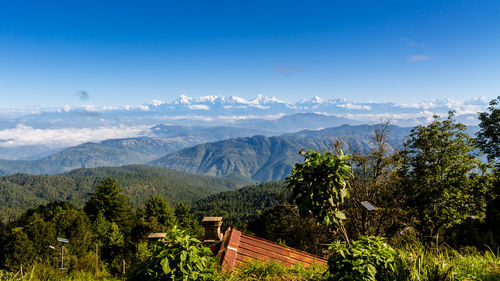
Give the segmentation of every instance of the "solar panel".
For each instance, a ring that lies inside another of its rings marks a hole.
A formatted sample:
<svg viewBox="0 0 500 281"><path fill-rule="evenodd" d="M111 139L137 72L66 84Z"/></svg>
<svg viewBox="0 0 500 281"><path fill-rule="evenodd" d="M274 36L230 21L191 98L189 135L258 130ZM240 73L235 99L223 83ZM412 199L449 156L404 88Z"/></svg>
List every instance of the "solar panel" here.
<svg viewBox="0 0 500 281"><path fill-rule="evenodd" d="M376 209L372 204L367 201L362 201L361 203L368 211L372 211L376 210Z"/></svg>

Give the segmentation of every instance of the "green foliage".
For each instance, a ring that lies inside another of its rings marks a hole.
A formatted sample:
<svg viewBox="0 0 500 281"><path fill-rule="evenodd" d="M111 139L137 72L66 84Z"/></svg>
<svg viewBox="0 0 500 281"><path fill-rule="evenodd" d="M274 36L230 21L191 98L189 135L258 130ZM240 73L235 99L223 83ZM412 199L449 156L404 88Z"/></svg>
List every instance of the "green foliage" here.
<svg viewBox="0 0 500 281"><path fill-rule="evenodd" d="M198 221L207 216L218 216L223 217L224 225L230 226L242 230L246 229L249 222L255 215L259 214L268 209L285 202L288 196L284 183L278 182L268 182L260 184L244 187L235 191L229 191L211 195L204 199L197 201L192 204L192 209Z"/></svg>
<svg viewBox="0 0 500 281"><path fill-rule="evenodd" d="M472 249L456 250L444 248L440 248L439 250L427 248L418 242L414 242L403 246L398 249L402 264L398 268L405 268L409 271L406 278L401 280L421 281L448 280L458 281L465 280L482 280L487 281L500 280L500 257L491 251L479 252Z"/></svg>
<svg viewBox="0 0 500 281"><path fill-rule="evenodd" d="M34 248L33 244L21 227L17 227L12 229L3 235L2 239L0 255L1 259L1 266L10 269L15 269L19 268L21 264L26 265L33 261L31 259Z"/></svg>
<svg viewBox="0 0 500 281"><path fill-rule="evenodd" d="M448 118L442 121L436 115L433 122L426 126L418 126L414 128L405 145L406 149L402 152L403 160L399 173L405 197L405 206L408 212L409 223L415 227L420 233L426 236L433 236L442 228L448 228L463 222L468 217L485 218L486 197L489 187L489 179L486 166L481 161L473 139L465 133L465 125L455 122L451 111Z"/></svg>
<svg viewBox="0 0 500 281"><path fill-rule="evenodd" d="M487 154L489 159L492 160L498 159L500 156L500 96L490 102L490 106L488 108L488 112L483 112L479 114L480 126L480 130L477 134L477 141L480 148ZM496 162L499 166L500 163Z"/></svg>
<svg viewBox="0 0 500 281"><path fill-rule="evenodd" d="M350 166L347 162L348 156L343 154L342 150L339 149L335 155L329 152L322 154L312 150L306 152L300 151L305 157L304 163L297 163L291 174L286 180L287 186L292 192L291 199L297 204L300 214L304 216L311 214L320 222L328 226L333 225L341 225L342 220L346 218L345 214L340 211L340 206L349 195L349 180L352 175L351 173Z"/></svg>
<svg viewBox="0 0 500 281"><path fill-rule="evenodd" d="M181 230L175 227L167 232L167 235L163 241L152 244L150 258L136 268L130 275L128 280L138 280L142 281L147 280L212 280L215 273L215 261L210 250L202 245L200 241L186 234Z"/></svg>
<svg viewBox="0 0 500 281"><path fill-rule="evenodd" d="M132 210L129 204L129 198L123 194L123 190L118 185L116 179L111 178L107 178L100 181L102 182L94 187L95 192L90 194L90 198L85 205L84 210L92 221L95 221L99 213L102 213L105 219L110 222L115 223L122 229L125 231L130 231L132 223L133 215Z"/></svg>
<svg viewBox="0 0 500 281"><path fill-rule="evenodd" d="M121 186L125 194L130 197L130 202L133 207L139 207L144 205L147 199L154 195L161 195L172 205L182 202L191 202L196 201L221 191L235 190L239 187L243 186L244 182L234 179L220 178L188 174L176 171L141 165L132 165L120 167L104 167L88 169L77 169L70 172L58 175L36 175L18 174L7 176L0 176L0 221L5 222L18 218L20 214L30 208L56 201L68 201L78 207L82 207L92 191L94 186L100 183L102 179L111 177L117 180L117 184Z"/></svg>
<svg viewBox="0 0 500 281"><path fill-rule="evenodd" d="M337 241L331 245L330 250L333 254L329 257L328 264L328 268L330 275L329 280L369 281L384 280L396 280L397 276L396 267L398 263L398 255L396 251L384 242L382 238L362 236L359 240L352 242L350 247L344 242Z"/></svg>
<svg viewBox="0 0 500 281"><path fill-rule="evenodd" d="M290 171L294 164L301 161L301 157L295 152L303 148L319 150L329 147L332 142L332 138L328 137L316 137L314 138L288 135L269 137L259 135L251 137L231 139L210 143L201 144L177 151L150 163L151 165L183 171L191 173L202 174L216 176L230 176L234 175L243 176L254 181L264 182L267 181L283 181L290 173Z"/></svg>
<svg viewBox="0 0 500 281"><path fill-rule="evenodd" d="M278 280L287 281L315 281L324 280L326 269L319 266L312 266L307 268L298 265L292 268L289 268L277 263L271 262L252 261L241 266L231 273L221 277L220 280L227 280L234 281L238 280L245 281L262 281Z"/></svg>
<svg viewBox="0 0 500 281"><path fill-rule="evenodd" d="M157 195L152 197L146 202L145 207L145 217L151 226L151 232L162 232L172 227L177 223L174 211L170 206L168 202L161 195Z"/></svg>
<svg viewBox="0 0 500 281"><path fill-rule="evenodd" d="M175 216L179 227L187 232L187 234L198 237L202 235L203 234L203 230L199 223L199 220L195 218L195 217L190 211L190 209L188 205L181 203L180 203L175 210Z"/></svg>
<svg viewBox="0 0 500 281"><path fill-rule="evenodd" d="M361 151L350 145L351 149L350 153L354 176L351 179L350 199L345 202L345 212L350 215L345 223L350 236L356 239L362 236L371 236L369 235L389 237L400 231L404 226L404 213L401 203L403 198L398 185L396 170L399 164L397 151L389 142L388 137L390 133L389 129L394 127L386 122L379 125L373 126L372 139L369 150L365 152ZM360 204L364 201L368 201L376 207L376 211L369 211Z"/></svg>
<svg viewBox="0 0 500 281"><path fill-rule="evenodd" d="M327 247L323 246L330 242L332 237L327 226L317 224L316 220L310 216L308 217L301 217L298 213L296 206L285 203L271 208L256 216L249 222L248 230L259 237L279 243L283 243L287 246L322 256Z"/></svg>

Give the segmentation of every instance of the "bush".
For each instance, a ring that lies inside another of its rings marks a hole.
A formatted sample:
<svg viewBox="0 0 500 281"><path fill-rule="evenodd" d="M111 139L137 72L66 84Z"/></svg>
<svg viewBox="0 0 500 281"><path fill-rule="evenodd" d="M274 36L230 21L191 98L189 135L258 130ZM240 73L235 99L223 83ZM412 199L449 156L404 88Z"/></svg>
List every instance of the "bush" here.
<svg viewBox="0 0 500 281"><path fill-rule="evenodd" d="M328 261L328 268L330 275L329 280L357 280L361 281L367 280L371 281L380 280L397 280L398 270L401 271L398 255L396 251L383 241L383 239L378 237L370 237L362 236L360 240L354 241L350 247L344 242L337 242L330 246L331 255Z"/></svg>
<svg viewBox="0 0 500 281"><path fill-rule="evenodd" d="M128 280L134 281L155 280L212 280L214 275L216 262L210 250L202 245L200 241L188 235L183 231L178 229L177 227L173 227L167 234L164 240L151 245L149 258L143 263L139 265L131 273Z"/></svg>

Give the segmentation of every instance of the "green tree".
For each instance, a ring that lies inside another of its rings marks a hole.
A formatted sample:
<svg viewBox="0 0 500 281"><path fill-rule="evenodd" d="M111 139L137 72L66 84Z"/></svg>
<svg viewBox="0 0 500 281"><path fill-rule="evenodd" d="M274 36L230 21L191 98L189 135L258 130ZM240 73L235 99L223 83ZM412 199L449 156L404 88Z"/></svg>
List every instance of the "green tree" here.
<svg viewBox="0 0 500 281"><path fill-rule="evenodd" d="M489 187L488 180L487 166L481 162L479 152L475 145L474 139L465 133L465 125L455 122L453 112L450 112L448 118L442 121L438 116L434 116L434 120L426 126L418 126L412 129L409 139L405 142L405 149L402 153L403 162L401 167L398 171L405 197L405 204L410 222L421 234L428 237L436 235L441 228L445 229L458 224L470 217L484 218L487 192Z"/></svg>
<svg viewBox="0 0 500 281"><path fill-rule="evenodd" d="M259 237L280 243L284 243L288 246L317 255L323 255L326 249L325 245L331 243L331 234L327 226L322 225L318 225L317 221L311 216L305 217L300 216L296 207L286 203L268 209L256 216L248 223L248 230L254 233Z"/></svg>
<svg viewBox="0 0 500 281"><path fill-rule="evenodd" d="M390 130L389 122L385 122L381 124L374 126L371 146L369 151L364 152L354 149L350 152L354 176L351 179L350 199L345 202L345 212L349 214L348 218L346 222L346 227L351 235L355 238L372 235L379 236L391 236L401 229L404 222L401 201L401 194L398 188L396 171L399 161L397 147L392 146L388 141ZM377 207L376 211L370 211L361 205L362 201L367 201ZM353 144L349 147L355 147Z"/></svg>
<svg viewBox="0 0 500 281"><path fill-rule="evenodd" d="M496 167L493 192L493 198L488 202L486 220L486 230L481 231L488 233L490 243L487 243L492 247L500 247L500 160L500 96L491 101L487 112L483 112L479 114L480 126L480 130L477 134L477 141L482 151L488 155L488 159L494 162Z"/></svg>
<svg viewBox="0 0 500 281"><path fill-rule="evenodd" d="M500 156L500 96L490 102L490 106L488 108L488 112L483 112L479 114L480 126L480 130L477 134L477 142L479 146L487 155L489 160L497 160ZM499 164L497 161L497 165Z"/></svg>
<svg viewBox="0 0 500 281"><path fill-rule="evenodd" d="M297 205L301 216L306 217L311 215L321 223L327 226L336 226L340 228L345 239L349 241L348 237L342 222L346 217L344 213L340 210L340 206L349 195L349 179L352 177L351 168L348 162L348 156L344 155L337 142L335 145L336 153L333 154L329 152L322 154L318 152L311 150L307 152L301 151L300 153L305 156L304 163L297 163L292 170L292 174L286 178L287 186L291 191L291 198Z"/></svg>
<svg viewBox="0 0 500 281"><path fill-rule="evenodd" d="M102 180L99 184L94 187L95 192L90 194L90 198L85 205L84 210L92 221L95 221L99 213L101 212L107 221L117 223L121 230L125 232L130 232L133 221L133 215L132 210L129 204L129 197L123 194L123 190L119 187L115 179L107 178Z"/></svg>
<svg viewBox="0 0 500 281"><path fill-rule="evenodd" d="M33 263L33 253L34 249L33 244L21 227L17 227L10 230L2 236L0 247L0 262L1 266L13 270L18 270L21 264L26 265Z"/></svg>
<svg viewBox="0 0 500 281"><path fill-rule="evenodd" d="M162 232L176 225L177 221L173 210L165 199L165 198L160 195L155 195L150 198L146 203L145 207L145 211L146 221L148 222L151 229L149 230L156 232Z"/></svg>
<svg viewBox="0 0 500 281"><path fill-rule="evenodd" d="M176 221L177 220L179 228L186 231L187 234L197 237L202 236L203 230L198 221L193 214L192 214L188 205L181 203L180 202L175 210Z"/></svg>

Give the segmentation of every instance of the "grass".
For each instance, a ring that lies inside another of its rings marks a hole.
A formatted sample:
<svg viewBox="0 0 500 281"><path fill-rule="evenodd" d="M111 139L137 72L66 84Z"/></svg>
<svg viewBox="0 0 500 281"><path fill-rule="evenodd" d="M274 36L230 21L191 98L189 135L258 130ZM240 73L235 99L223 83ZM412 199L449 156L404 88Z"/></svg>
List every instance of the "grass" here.
<svg viewBox="0 0 500 281"><path fill-rule="evenodd" d="M415 281L426 280L481 280L485 281L500 280L500 256L490 251L483 252L478 252L474 250L465 250L459 251L451 249L440 249L439 251L426 249L420 245L415 246L411 246L398 250L403 261L404 265L409 271L409 280Z"/></svg>
<svg viewBox="0 0 500 281"><path fill-rule="evenodd" d="M323 280L326 268L315 266L307 268L299 265L292 268L288 268L280 264L269 262L263 262L255 261L236 268L233 272L223 275L219 280L236 281L257 281L284 280L297 281L312 281Z"/></svg>
<svg viewBox="0 0 500 281"><path fill-rule="evenodd" d="M401 262L397 269L401 271L398 280L413 281L445 281L466 280L473 281L478 280L487 281L500 280L500 255L491 251L481 252L469 249L459 251L451 249L430 250L417 243L397 249L401 258ZM252 262L240 267L229 273L219 275L216 281L269 281L273 280L308 281L316 281L325 280L327 276L326 268L318 267L305 268L299 265L293 268L287 268L279 264L274 263ZM9 272L0 270L0 281L47 281L52 280L75 281L93 280L108 281L117 281L122 279L102 272L98 275L83 271L61 272L55 268L40 264L36 264L32 267L27 269L21 277L20 272Z"/></svg>
<svg viewBox="0 0 500 281"><path fill-rule="evenodd" d="M0 281L71 281L117 281L122 280L119 278L110 276L110 275L104 272L99 274L91 273L79 270L79 271L64 272L52 267L48 266L44 264L36 264L21 274L21 271L15 272L9 272L4 270L0 270Z"/></svg>

